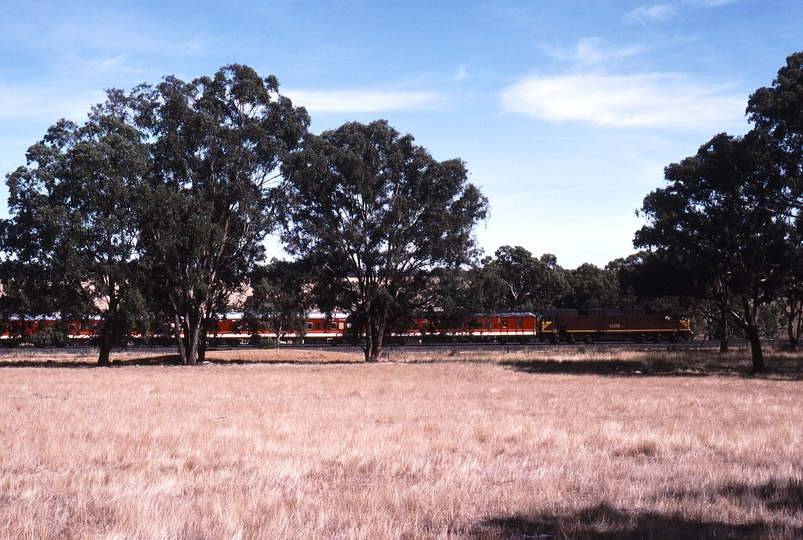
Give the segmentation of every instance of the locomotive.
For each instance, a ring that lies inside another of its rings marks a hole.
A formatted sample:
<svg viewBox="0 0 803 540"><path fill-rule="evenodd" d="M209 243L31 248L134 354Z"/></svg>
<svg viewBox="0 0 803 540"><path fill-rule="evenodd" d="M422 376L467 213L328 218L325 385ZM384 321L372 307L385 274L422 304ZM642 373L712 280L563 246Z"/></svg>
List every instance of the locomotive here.
<svg viewBox="0 0 803 540"><path fill-rule="evenodd" d="M612 341L629 341L636 342L689 340L693 336L688 315L665 310L645 309L599 309L584 310L562 309L546 310L539 314L528 312L506 312L468 317L460 327L444 328L425 318L416 318L408 328L397 329L387 335L388 343L401 344L453 341L511 343L545 342L554 343L586 343ZM79 321L64 321L49 318L6 321L0 328L0 342L7 346L14 346L29 337L59 330L71 343L90 343L98 336L102 321L96 318ZM308 315L305 332L290 332L282 335L282 341L290 343L335 344L347 343L357 338L351 331L351 325L348 313L327 314L314 312ZM251 342L254 337L275 338L275 334L246 319L242 313L229 313L214 321L207 331L207 338L212 343L235 345ZM135 333L130 336L132 341L140 340L144 337Z"/></svg>
<svg viewBox="0 0 803 540"><path fill-rule="evenodd" d="M541 313L539 328L539 340L555 343L566 342L625 341L641 342L650 341L667 341L672 342L692 339L692 332L689 317L685 314L664 310L638 309L591 309L584 311L569 309L547 310Z"/></svg>

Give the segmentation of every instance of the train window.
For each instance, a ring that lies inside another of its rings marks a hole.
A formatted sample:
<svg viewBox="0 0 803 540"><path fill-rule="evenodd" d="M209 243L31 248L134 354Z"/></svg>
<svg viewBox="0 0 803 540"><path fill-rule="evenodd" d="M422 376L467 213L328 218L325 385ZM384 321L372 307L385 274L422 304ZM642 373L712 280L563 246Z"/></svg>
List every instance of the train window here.
<svg viewBox="0 0 803 540"><path fill-rule="evenodd" d="M312 322L308 322L307 325L307 329L310 330L313 328L313 324Z"/></svg>
<svg viewBox="0 0 803 540"><path fill-rule="evenodd" d="M508 324L508 322L509 321L505 320L500 321L502 322L502 327L507 328Z"/></svg>
<svg viewBox="0 0 803 540"><path fill-rule="evenodd" d="M335 330L337 330L337 322L332 322L330 325L330 329Z"/></svg>
<svg viewBox="0 0 803 540"><path fill-rule="evenodd" d="M315 328L316 330L320 330L321 328L321 323L315 323Z"/></svg>
<svg viewBox="0 0 803 540"><path fill-rule="evenodd" d="M517 326L522 327L524 326L523 321L524 320L520 319L518 320L517 321Z"/></svg>

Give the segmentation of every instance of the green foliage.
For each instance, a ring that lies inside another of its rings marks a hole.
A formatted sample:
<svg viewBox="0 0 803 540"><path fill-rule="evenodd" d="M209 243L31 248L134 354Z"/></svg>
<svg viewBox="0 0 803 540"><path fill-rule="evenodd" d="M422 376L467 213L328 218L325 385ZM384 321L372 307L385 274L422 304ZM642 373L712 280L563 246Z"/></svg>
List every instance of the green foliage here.
<svg viewBox="0 0 803 540"><path fill-rule="evenodd" d="M250 337L249 341L249 345L261 349L275 349L279 348L279 340L273 337L269 338L255 334Z"/></svg>
<svg viewBox="0 0 803 540"><path fill-rule="evenodd" d="M474 313L487 313L505 311L527 311L538 312L552 307L565 295L569 292L569 284L565 278L563 269L558 265L554 255L544 254L540 259L536 258L527 250L520 246L502 246L495 253L495 258L487 257L482 261L482 265L470 274L482 302L481 308Z"/></svg>
<svg viewBox="0 0 803 540"><path fill-rule="evenodd" d="M617 273L609 269L601 269L589 263L585 263L577 268L566 272L566 279L569 291L561 301L561 307L567 308L584 309L599 307L621 307L619 283Z"/></svg>
<svg viewBox="0 0 803 540"><path fill-rule="evenodd" d="M104 320L100 343L99 363L108 365L110 348L123 338L143 309L138 287L138 232L132 207L136 205L148 165L147 150L138 130L130 125L122 93L109 90L106 103L95 106L82 127L63 119L50 128L43 139L28 150L28 165L8 175L10 219L4 222L0 242L7 256L1 269L4 288L4 311L30 315L59 315L64 318L78 319L98 312ZM57 339L40 335L34 339L47 341Z"/></svg>
<svg viewBox="0 0 803 540"><path fill-rule="evenodd" d="M49 326L41 331L36 332L27 337L25 341L38 348L53 347L66 347L69 341L67 331L63 328L54 328Z"/></svg>
<svg viewBox="0 0 803 540"><path fill-rule="evenodd" d="M682 280L690 295L712 302L744 331L752 345L754 371L762 370L764 365L759 338L780 314L778 306L780 297L788 323L788 334L793 347L797 344L803 312L803 287L800 280L803 249L800 212L803 207L803 52L790 55L771 87L760 88L749 99L747 111L754 128L742 138L719 134L701 147L696 155L667 167L665 175L671 186L653 192L645 198L642 211L650 223L637 233L634 245L652 248L649 272L672 272L678 279L668 282L675 286ZM727 332L723 317L721 334L726 340Z"/></svg>
<svg viewBox="0 0 803 540"><path fill-rule="evenodd" d="M144 85L135 89L130 98L136 123L150 141L151 166L148 189L140 217L142 233L140 242L153 284L152 298L159 310L167 313L184 332L185 340L177 340L183 363L197 363L204 322L227 309L227 300L264 256L263 240L274 228L277 201L281 193L276 181L280 161L290 153L305 133L309 120L304 110L293 106L289 99L279 94L275 77L260 78L252 68L234 64L220 69L213 78L202 77L188 83L171 76L154 88Z"/></svg>
<svg viewBox="0 0 803 540"><path fill-rule="evenodd" d="M273 259L269 265L256 268L250 276L252 292L245 302L244 308L245 318L259 322L261 326L275 334L277 346L281 337L290 332L302 335L306 332L307 313L312 307L311 297L308 291L309 273L302 263Z"/></svg>
<svg viewBox="0 0 803 540"><path fill-rule="evenodd" d="M712 301L728 314L747 334L753 344L755 370L763 369L758 330L761 309L776 298L782 285L789 259L786 242L787 222L775 209L778 203L777 192L781 185L779 172L765 149L765 142L759 133L752 132L743 138L720 134L699 149L698 154L666 168L665 176L671 185L653 192L645 198L642 211L650 223L637 232L634 244L638 247L654 247L656 260L667 270L674 272L685 281L691 295Z"/></svg>
<svg viewBox="0 0 803 540"><path fill-rule="evenodd" d="M754 130L763 134L768 142L766 150L784 178L784 182L778 191L777 196L786 208L784 212L790 220L787 242L790 252L791 269L788 273L783 293L783 300L787 323L787 334L793 350L797 349L803 327L803 233L803 223L800 212L803 207L803 51L788 56L785 66L780 69L771 87L759 88L749 99L747 110L750 121L755 124Z"/></svg>
<svg viewBox="0 0 803 540"><path fill-rule="evenodd" d="M457 159L440 162L434 160L424 148L415 145L411 135L401 136L383 120L371 124L349 123L319 136L306 136L302 151L293 155L284 168L288 190L283 238L290 252L308 260L324 261L319 279L342 310L354 311L353 327L363 328L366 344L366 360L378 359L386 329L393 313L408 300L416 297L416 290L425 282L419 275L436 266L457 266L471 261L477 254L472 234L474 225L487 215L487 201L477 188L466 181L467 173L463 162Z"/></svg>

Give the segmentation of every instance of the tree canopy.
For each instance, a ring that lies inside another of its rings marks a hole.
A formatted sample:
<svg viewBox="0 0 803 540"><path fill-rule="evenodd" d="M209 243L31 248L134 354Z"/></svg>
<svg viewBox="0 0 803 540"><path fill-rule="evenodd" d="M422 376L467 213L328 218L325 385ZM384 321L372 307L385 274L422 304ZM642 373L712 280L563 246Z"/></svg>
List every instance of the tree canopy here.
<svg viewBox="0 0 803 540"><path fill-rule="evenodd" d="M775 210L780 177L759 132L752 132L745 137L736 137L720 134L701 147L696 155L666 167L665 177L671 184L665 188L656 190L645 198L642 211L650 223L637 232L634 243L637 247L652 247L667 270L682 276L689 294L714 302L744 330L751 343L754 371L764 370L759 330L761 309L776 298L785 277L789 261L786 241L787 225L785 217Z"/></svg>
<svg viewBox="0 0 803 540"><path fill-rule="evenodd" d="M260 78L253 69L235 64L222 68L213 78L203 77L187 83L170 76L154 88L144 85L134 89L131 97L136 123L150 140L149 202L143 206L141 216L141 247L165 309L185 336L177 341L183 364L195 364L198 360L202 335L210 319L226 309L229 296L239 288L245 277L264 256L263 241L276 225L280 160L287 158L306 132L309 120L305 110L293 106L289 99L279 94L275 77Z"/></svg>
<svg viewBox="0 0 803 540"><path fill-rule="evenodd" d="M564 272L557 264L556 258L550 254L543 255L540 259L535 257L527 250L520 246L501 246L495 253L495 257L482 259L483 265L480 270L483 276L476 275L484 284L482 289L486 298L486 307L493 311L527 311L538 312L555 306L563 296L569 292L569 286Z"/></svg>
<svg viewBox="0 0 803 540"><path fill-rule="evenodd" d="M8 175L10 219L4 222L2 244L7 256L3 278L5 290L20 293L27 290L28 296L40 299L36 307L23 301L17 309L27 308L28 314L45 315L58 313L77 321L100 312L103 322L101 326L99 364L108 364L112 345L127 336L127 332L144 313L138 286L137 268L139 256L138 231L131 205L138 199L147 169L147 150L140 134L129 122L120 92L110 91L106 103L94 107L83 127L63 119L49 129L43 140L28 150L28 165ZM38 293L30 288L39 286Z"/></svg>
<svg viewBox="0 0 803 540"><path fill-rule="evenodd" d="M354 312L355 321L364 331L366 360L378 360L389 317L403 296L408 297L419 273L437 265L454 266L469 262L476 253L472 227L487 215L487 200L474 185L467 182L466 168L461 160L437 161L409 135L402 136L385 121L376 121L369 124L347 123L335 130L307 136L301 151L294 154L284 167L288 190L283 238L290 252L301 257L318 257L325 261L325 269L345 295L341 308Z"/></svg>
<svg viewBox="0 0 803 540"><path fill-rule="evenodd" d="M94 108L87 123L80 127L64 119L49 129L43 140L29 149L28 164L8 176L12 218L3 223L2 238L5 290L13 293L6 303L22 310L76 319L100 309L104 319L100 363L106 363L114 335L125 335L135 306L143 318L140 292L150 292L150 310L165 313L173 320L182 363L196 364L205 326L215 314L226 309L230 293L241 286L246 276L264 256L263 239L275 228L279 163L298 145L310 122L304 108L297 108L279 93L275 77L260 78L253 69L235 64L222 68L213 78L202 77L188 83L171 76L155 87L141 85L127 95L119 90L109 91L107 102ZM148 274L147 286L135 280L134 267Z"/></svg>

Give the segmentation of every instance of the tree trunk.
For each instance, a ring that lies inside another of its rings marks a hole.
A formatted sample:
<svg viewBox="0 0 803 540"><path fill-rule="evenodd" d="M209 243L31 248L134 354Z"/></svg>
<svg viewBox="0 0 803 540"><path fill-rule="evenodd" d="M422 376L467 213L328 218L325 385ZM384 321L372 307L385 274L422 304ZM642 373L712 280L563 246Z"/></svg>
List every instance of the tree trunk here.
<svg viewBox="0 0 803 540"><path fill-rule="evenodd" d="M373 323L372 321L372 331L373 335L371 352L371 357L370 362L378 362L381 354L383 344L382 339L383 330L381 322Z"/></svg>
<svg viewBox="0 0 803 540"><path fill-rule="evenodd" d="M369 314L367 325L366 323L366 343L365 354L367 362L378 362L378 357L377 349L378 345L376 339L377 333L373 319Z"/></svg>
<svg viewBox="0 0 803 540"><path fill-rule="evenodd" d="M100 342L98 362L98 366L110 366L110 355L113 344L114 331L113 324L114 324L112 320L107 320L103 325L100 336Z"/></svg>
<svg viewBox="0 0 803 540"><path fill-rule="evenodd" d="M187 357L186 365L190 365L193 366L198 365L199 351L200 338L202 323L200 316L191 317L188 325L187 348Z"/></svg>
<svg viewBox="0 0 803 540"><path fill-rule="evenodd" d="M198 351L198 363L202 363L205 362L205 358L207 342L207 326L202 324L199 330L198 335L199 342L197 347Z"/></svg>
<svg viewBox="0 0 803 540"><path fill-rule="evenodd" d="M114 342L114 338L118 331L118 325L121 319L118 311L119 305L119 299L116 290L115 282L109 278L108 291L109 289L108 306L105 320L100 332L100 347L98 361L98 365L103 366L110 366L110 355Z"/></svg>
<svg viewBox="0 0 803 540"><path fill-rule="evenodd" d="M798 299L790 295L787 304L787 308L786 312L787 316L787 329L790 346L790 351L795 352L798 350L801 324L800 318L800 309Z"/></svg>
<svg viewBox="0 0 803 540"><path fill-rule="evenodd" d="M723 308L722 312L721 321L720 329L721 327L720 340L720 355L729 352L728 329L728 316L725 310Z"/></svg>
<svg viewBox="0 0 803 540"><path fill-rule="evenodd" d="M380 318L375 324L376 332L373 341L373 347L371 353L373 363L374 362L378 362L381 354L384 343L384 335L386 330L387 324L389 306L385 302Z"/></svg>
<svg viewBox="0 0 803 540"><path fill-rule="evenodd" d="M751 347L752 359L752 372L755 373L764 371L765 367L758 328L755 326L750 326L747 331Z"/></svg>
<svg viewBox="0 0 803 540"><path fill-rule="evenodd" d="M374 362L375 360L372 354L374 346L373 341L374 335L373 326L373 322L371 314L371 303L366 301L363 305L364 329L365 331L365 341L364 353L366 362Z"/></svg>
<svg viewBox="0 0 803 540"><path fill-rule="evenodd" d="M183 332L183 327L180 316L177 314L174 315L175 332L175 336L177 341L177 345L180 359L182 365L187 365L187 352L185 344L185 337L182 332Z"/></svg>

